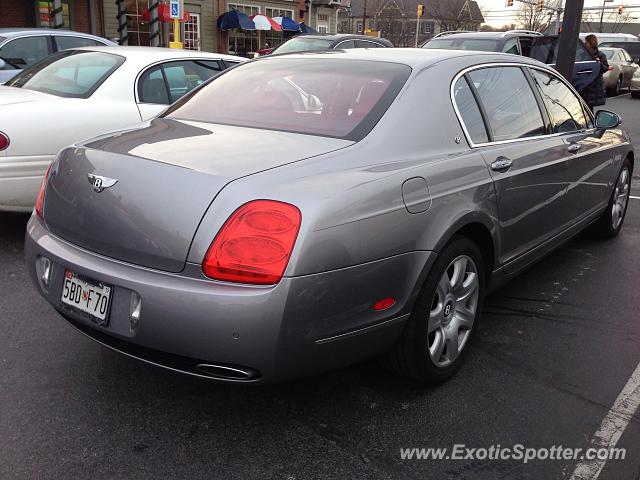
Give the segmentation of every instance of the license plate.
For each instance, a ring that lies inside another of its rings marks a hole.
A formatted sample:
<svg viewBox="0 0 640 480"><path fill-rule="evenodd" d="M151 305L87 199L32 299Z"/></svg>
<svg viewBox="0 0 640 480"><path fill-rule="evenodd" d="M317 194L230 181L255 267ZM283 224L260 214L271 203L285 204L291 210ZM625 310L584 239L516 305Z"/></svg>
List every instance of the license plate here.
<svg viewBox="0 0 640 480"><path fill-rule="evenodd" d="M63 303L88 314L98 320L100 324L106 324L106 319L110 302L111 288L110 286L97 282L91 282L78 277L76 273L66 270L65 275L61 300Z"/></svg>

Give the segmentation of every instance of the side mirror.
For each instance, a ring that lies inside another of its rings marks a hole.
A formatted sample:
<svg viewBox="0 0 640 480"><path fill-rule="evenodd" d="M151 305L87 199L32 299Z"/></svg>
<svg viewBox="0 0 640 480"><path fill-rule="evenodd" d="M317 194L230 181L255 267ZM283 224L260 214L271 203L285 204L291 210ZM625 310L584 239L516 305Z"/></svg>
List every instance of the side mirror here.
<svg viewBox="0 0 640 480"><path fill-rule="evenodd" d="M635 63L640 64L640 57L636 57L634 60Z"/></svg>
<svg viewBox="0 0 640 480"><path fill-rule="evenodd" d="M6 62L4 60L0 59L0 70L4 70L6 66Z"/></svg>
<svg viewBox="0 0 640 480"><path fill-rule="evenodd" d="M595 117L595 124L596 128L603 130L612 129L618 127L622 122L620 116L615 113L605 110L599 110Z"/></svg>

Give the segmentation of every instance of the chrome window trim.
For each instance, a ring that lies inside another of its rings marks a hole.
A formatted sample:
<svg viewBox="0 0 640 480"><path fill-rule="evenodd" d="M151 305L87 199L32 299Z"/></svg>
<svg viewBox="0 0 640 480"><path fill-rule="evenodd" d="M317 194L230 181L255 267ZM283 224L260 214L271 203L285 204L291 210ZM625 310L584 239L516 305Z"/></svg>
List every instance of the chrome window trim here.
<svg viewBox="0 0 640 480"><path fill-rule="evenodd" d="M505 140L476 143L472 140L468 130L456 103L454 93L454 88L456 84L463 76L472 71L485 68L500 67L505 67L530 68L539 70L552 75L564 83L578 98L581 102L584 114L591 116L592 124L594 120L588 108L585 108L584 102L573 86L565 79L556 73L553 69L521 62L493 62L489 63L470 66L460 71L453 79L450 86L450 99L457 118L461 126L468 144L472 148L476 148L494 145L500 145L555 137L570 134L584 133L590 129L579 130L572 132L567 132L548 134Z"/></svg>

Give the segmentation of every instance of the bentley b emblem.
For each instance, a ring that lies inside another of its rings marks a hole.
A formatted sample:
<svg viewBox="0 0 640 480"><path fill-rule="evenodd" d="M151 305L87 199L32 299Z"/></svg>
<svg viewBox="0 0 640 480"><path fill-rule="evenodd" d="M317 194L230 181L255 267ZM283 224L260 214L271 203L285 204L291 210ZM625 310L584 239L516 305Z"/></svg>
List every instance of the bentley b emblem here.
<svg viewBox="0 0 640 480"><path fill-rule="evenodd" d="M95 191L99 193L105 189L114 186L119 180L97 175L89 173L88 176L89 183L91 183Z"/></svg>

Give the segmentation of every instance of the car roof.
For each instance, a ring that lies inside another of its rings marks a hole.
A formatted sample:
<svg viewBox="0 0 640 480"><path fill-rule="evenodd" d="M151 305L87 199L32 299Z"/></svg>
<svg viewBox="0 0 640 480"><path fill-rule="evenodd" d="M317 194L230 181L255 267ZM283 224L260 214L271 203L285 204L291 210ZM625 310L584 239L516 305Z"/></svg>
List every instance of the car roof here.
<svg viewBox="0 0 640 480"><path fill-rule="evenodd" d="M200 51L164 48L160 47L132 46L92 46L75 48L72 50L102 52L115 54L123 56L129 59L153 59L157 57L158 61L169 57L172 58L206 58L225 59L231 61L246 61L246 58L223 54Z"/></svg>
<svg viewBox="0 0 640 480"><path fill-rule="evenodd" d="M435 49L403 48L390 48L372 49L356 48L354 49L337 50L318 52L295 52L279 55L262 57L256 61L268 61L272 59L295 58L313 58L324 59L337 58L353 60L364 60L403 64L416 69L420 69L448 59L464 57L479 59L483 57L487 57L487 63L492 62L525 63L537 66L548 67L537 60L517 55L495 52L490 52L459 50Z"/></svg>
<svg viewBox="0 0 640 480"><path fill-rule="evenodd" d="M102 40L107 40L103 38L92 34L61 29L41 28L0 28L0 36L2 37L9 38L17 36L42 34L49 35L69 35L86 37L99 39Z"/></svg>
<svg viewBox="0 0 640 480"><path fill-rule="evenodd" d="M356 39L363 39L375 41L389 41L383 38L373 37L365 35L351 34L302 34L297 37L310 38L317 38L333 40Z"/></svg>

